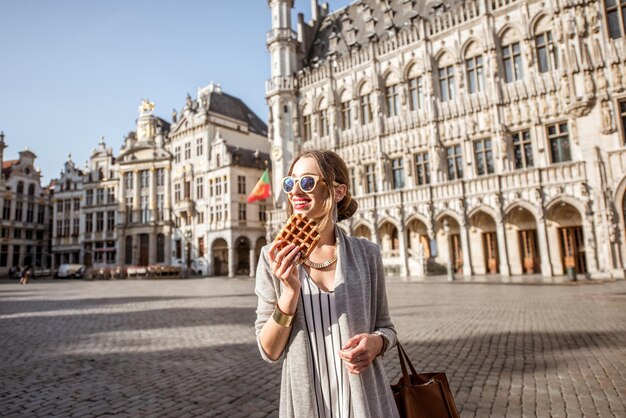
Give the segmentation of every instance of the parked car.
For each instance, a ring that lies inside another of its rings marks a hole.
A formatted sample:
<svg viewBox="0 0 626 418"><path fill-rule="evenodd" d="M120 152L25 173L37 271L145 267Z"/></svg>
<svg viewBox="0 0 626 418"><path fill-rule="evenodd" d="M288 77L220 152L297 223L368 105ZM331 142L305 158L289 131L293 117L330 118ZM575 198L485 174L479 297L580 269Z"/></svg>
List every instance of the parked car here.
<svg viewBox="0 0 626 418"><path fill-rule="evenodd" d="M81 264L61 264L58 269L56 277L61 278L82 278L85 272L85 266Z"/></svg>

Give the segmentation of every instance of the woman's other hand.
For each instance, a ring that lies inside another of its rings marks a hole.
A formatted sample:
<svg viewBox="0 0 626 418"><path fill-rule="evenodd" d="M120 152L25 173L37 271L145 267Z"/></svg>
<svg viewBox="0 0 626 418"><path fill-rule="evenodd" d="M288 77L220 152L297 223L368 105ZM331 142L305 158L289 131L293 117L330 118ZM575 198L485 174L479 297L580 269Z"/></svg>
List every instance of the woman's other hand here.
<svg viewBox="0 0 626 418"><path fill-rule="evenodd" d="M362 333L354 336L347 341L338 353L346 365L349 372L353 374L359 374L368 368L380 352L383 346L382 336L375 334L370 334Z"/></svg>

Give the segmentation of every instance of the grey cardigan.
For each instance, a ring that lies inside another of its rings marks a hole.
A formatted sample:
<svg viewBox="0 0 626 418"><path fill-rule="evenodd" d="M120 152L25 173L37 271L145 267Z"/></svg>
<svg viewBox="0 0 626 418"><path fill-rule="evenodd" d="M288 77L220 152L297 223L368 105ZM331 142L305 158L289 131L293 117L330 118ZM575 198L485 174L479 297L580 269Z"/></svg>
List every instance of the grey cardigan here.
<svg viewBox="0 0 626 418"><path fill-rule="evenodd" d="M335 283L336 304L342 342L357 334L381 331L390 342L388 349L396 344L396 334L389 315L382 259L378 245L364 239L346 236L340 228L335 227L339 247ZM299 300L290 336L286 347L278 361L283 359L280 404L280 417L290 417L299 418L317 415L313 384L313 369L309 338L306 331L301 299ZM349 379L354 417L391 418L399 416L386 374L381 361L377 358L361 375L350 374ZM255 324L258 347L264 360L273 363L260 344L259 334L263 326L272 314L282 290L280 280L272 275L267 246L263 247L256 274L256 293L258 297L257 318Z"/></svg>

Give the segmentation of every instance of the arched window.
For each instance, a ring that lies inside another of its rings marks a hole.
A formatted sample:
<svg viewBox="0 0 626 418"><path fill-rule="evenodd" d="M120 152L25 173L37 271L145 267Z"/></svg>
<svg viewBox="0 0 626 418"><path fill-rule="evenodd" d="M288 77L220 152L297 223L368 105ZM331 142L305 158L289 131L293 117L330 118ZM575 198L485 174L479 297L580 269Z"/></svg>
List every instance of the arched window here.
<svg viewBox="0 0 626 418"><path fill-rule="evenodd" d="M385 80L385 88L386 110L387 117L392 117L398 115L400 110L400 104L399 95L400 91L398 81L396 76L392 73L387 76Z"/></svg>
<svg viewBox="0 0 626 418"><path fill-rule="evenodd" d="M373 121L372 104L372 96L371 89L368 83L364 83L361 87L359 93L359 114L361 121L361 125L367 125Z"/></svg>
<svg viewBox="0 0 626 418"><path fill-rule="evenodd" d="M28 188L28 196L34 196L35 194L35 184L30 184Z"/></svg>
<svg viewBox="0 0 626 418"><path fill-rule="evenodd" d="M509 29L502 35L501 40L502 59L504 70L504 78L507 83L523 79L523 68L519 38L513 30Z"/></svg>
<svg viewBox="0 0 626 418"><path fill-rule="evenodd" d="M312 139L312 117L311 112L308 106L304 106L302 110L303 119L302 128L302 137L303 141L307 141Z"/></svg>
<svg viewBox="0 0 626 418"><path fill-rule="evenodd" d="M626 31L626 0L605 0L605 10L607 18L609 36L614 39L622 37ZM595 14L595 7L593 10Z"/></svg>
<svg viewBox="0 0 626 418"><path fill-rule="evenodd" d="M348 91L344 90L341 95L340 103L341 109L340 108L341 116L341 129L346 130L350 129L352 125L351 120L351 108L350 97Z"/></svg>
<svg viewBox="0 0 626 418"><path fill-rule="evenodd" d="M482 52L482 50L476 42L472 42L466 50L465 57L465 66L467 81L468 92L471 94L485 90L484 63Z"/></svg>
<svg viewBox="0 0 626 418"><path fill-rule="evenodd" d="M538 67L540 72L544 73L549 71L558 69L559 66L557 49L556 49L550 28L551 23L548 19L544 17L537 24L535 28L535 43Z"/></svg>
<svg viewBox="0 0 626 418"><path fill-rule="evenodd" d="M20 195L24 193L24 183L21 181L17 183L16 193Z"/></svg>
<svg viewBox="0 0 626 418"><path fill-rule="evenodd" d="M454 76L454 72L453 59L451 55L446 53L439 58L438 65L438 76L440 96L440 100L443 101L453 100L456 95L456 90Z"/></svg>
<svg viewBox="0 0 626 418"><path fill-rule="evenodd" d="M421 75L419 75L417 65L412 65L408 73L409 106L411 111L415 111L424 107L424 92L423 79Z"/></svg>
<svg viewBox="0 0 626 418"><path fill-rule="evenodd" d="M326 99L322 99L319 104L318 111L318 131L320 137L324 137L329 135L329 128L328 111Z"/></svg>

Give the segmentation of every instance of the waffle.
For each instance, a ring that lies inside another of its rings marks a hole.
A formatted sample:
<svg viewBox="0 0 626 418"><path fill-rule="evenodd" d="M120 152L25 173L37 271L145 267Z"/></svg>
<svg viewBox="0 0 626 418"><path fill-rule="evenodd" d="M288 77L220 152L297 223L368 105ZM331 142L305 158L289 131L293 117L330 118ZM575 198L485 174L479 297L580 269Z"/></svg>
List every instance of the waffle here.
<svg viewBox="0 0 626 418"><path fill-rule="evenodd" d="M302 254L303 258L308 258L308 257L318 243L321 237L315 221L300 214L293 214L277 235L275 241L281 240L282 242L276 251L279 251L290 243L294 244L302 249Z"/></svg>

